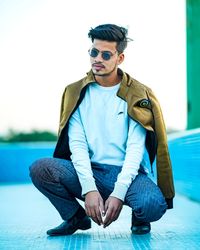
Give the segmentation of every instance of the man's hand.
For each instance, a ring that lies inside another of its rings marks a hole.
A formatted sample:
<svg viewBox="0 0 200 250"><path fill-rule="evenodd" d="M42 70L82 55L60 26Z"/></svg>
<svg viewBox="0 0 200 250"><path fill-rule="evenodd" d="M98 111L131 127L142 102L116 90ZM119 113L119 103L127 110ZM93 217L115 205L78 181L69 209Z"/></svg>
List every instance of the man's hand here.
<svg viewBox="0 0 200 250"><path fill-rule="evenodd" d="M122 208L123 204L123 202L119 199L115 197L110 196L106 201L105 204L106 217L103 223L104 227L104 228L110 225L113 221L117 220L117 218L118 218Z"/></svg>
<svg viewBox="0 0 200 250"><path fill-rule="evenodd" d="M99 192L97 191L90 191L92 192L88 192L85 197L85 210L87 215L92 218L92 220L96 222L98 225L102 225L103 224L102 215L103 217L105 213L104 202Z"/></svg>

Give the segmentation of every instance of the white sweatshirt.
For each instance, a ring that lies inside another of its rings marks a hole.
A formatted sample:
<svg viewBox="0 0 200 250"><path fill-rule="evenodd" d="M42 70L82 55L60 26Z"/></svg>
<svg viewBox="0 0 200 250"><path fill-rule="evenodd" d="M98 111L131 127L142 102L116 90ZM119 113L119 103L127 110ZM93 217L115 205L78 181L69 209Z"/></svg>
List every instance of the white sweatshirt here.
<svg viewBox="0 0 200 250"><path fill-rule="evenodd" d="M68 129L70 151L72 152L71 158L79 178L82 188L82 194L83 196L90 191L97 190L91 167L91 163L108 164L113 166L122 166L122 170L118 177L113 191L111 195L124 201L125 196L128 188L138 173L141 161L144 167L146 167L149 161L143 157L147 155L145 144L146 131L142 126L130 118L127 113L127 103L116 95L118 89L120 84L110 87L103 87L96 83L93 83L88 86L83 100L75 112L74 112L69 121L69 131Z"/></svg>

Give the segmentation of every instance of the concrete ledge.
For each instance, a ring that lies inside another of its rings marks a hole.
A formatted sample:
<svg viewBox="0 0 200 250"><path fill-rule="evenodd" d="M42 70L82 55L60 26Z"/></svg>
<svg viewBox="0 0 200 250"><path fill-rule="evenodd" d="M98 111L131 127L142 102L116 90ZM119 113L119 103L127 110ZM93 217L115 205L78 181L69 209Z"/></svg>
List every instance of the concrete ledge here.
<svg viewBox="0 0 200 250"><path fill-rule="evenodd" d="M0 146L0 169L1 167L0 181L1 183L14 182L30 182L29 173L29 166L36 160L40 158L47 157L52 157L53 151L54 151L55 143L45 143L39 142L41 143L10 143L12 144L6 143L1 143Z"/></svg>
<svg viewBox="0 0 200 250"><path fill-rule="evenodd" d="M169 147L173 168L175 183L176 192L187 196L187 197L196 201L200 201L200 197L198 191L200 187L200 129L194 129L196 130L185 131L177 133L171 134L168 139L169 139ZM1 183L22 182L30 182L29 173L29 166L36 160L40 158L47 157L52 157L55 146L55 143L51 143L28 143L6 144L0 144L0 156L1 170L0 181ZM155 171L155 165L154 167L154 173Z"/></svg>

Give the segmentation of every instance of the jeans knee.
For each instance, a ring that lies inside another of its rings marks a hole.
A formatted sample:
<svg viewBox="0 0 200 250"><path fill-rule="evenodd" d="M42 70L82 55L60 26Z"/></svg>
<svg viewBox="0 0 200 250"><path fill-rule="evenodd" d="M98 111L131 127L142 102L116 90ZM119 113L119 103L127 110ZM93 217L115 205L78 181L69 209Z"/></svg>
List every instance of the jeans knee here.
<svg viewBox="0 0 200 250"><path fill-rule="evenodd" d="M151 222L152 221L156 221L160 219L165 213L167 209L167 205L164 199L163 200L162 202L157 201L157 203L153 206L152 207L150 213Z"/></svg>
<svg viewBox="0 0 200 250"><path fill-rule="evenodd" d="M159 220L164 214L166 212L167 206L166 202L165 202L164 198L160 200L156 199L151 199L144 203L143 206L137 207L134 211L135 215L138 219L139 220L147 222L151 222Z"/></svg>
<svg viewBox="0 0 200 250"><path fill-rule="evenodd" d="M30 174L31 180L32 178L33 183L35 182L39 182L43 179L46 174L49 163L50 158L43 158L38 160L37 160L34 162L32 164L29 168Z"/></svg>

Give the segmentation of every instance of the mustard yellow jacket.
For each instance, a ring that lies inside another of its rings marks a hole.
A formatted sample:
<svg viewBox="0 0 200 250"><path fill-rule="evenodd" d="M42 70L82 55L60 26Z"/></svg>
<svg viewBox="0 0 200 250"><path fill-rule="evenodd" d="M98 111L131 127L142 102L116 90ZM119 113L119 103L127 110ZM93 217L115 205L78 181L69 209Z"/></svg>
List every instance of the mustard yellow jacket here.
<svg viewBox="0 0 200 250"><path fill-rule="evenodd" d="M168 149L166 131L161 109L159 103L156 98L151 89L129 76L126 72L122 72L119 68L119 72L122 76L122 80L117 95L125 101L127 102L129 116L143 126L147 130L146 141L146 147L148 151L151 164L152 164L156 156L157 184L161 190L165 198L169 208L173 207L174 188L172 170ZM62 98L60 117L59 134L57 144L54 153L54 157L66 159L70 160L71 153L69 149L68 138L68 122L70 117L81 102L84 96L86 88L89 84L96 81L91 70L87 75L87 76L80 80L67 86L64 91ZM124 131L119 131L120 133Z"/></svg>

